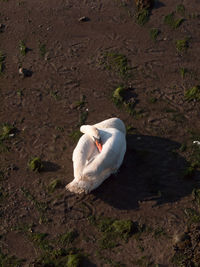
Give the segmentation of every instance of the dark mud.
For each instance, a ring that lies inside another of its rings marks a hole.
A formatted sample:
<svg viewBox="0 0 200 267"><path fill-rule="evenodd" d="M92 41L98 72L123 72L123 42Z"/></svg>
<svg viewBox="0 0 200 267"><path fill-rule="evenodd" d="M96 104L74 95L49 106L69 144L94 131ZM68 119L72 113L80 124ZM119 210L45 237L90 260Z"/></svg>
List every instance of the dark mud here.
<svg viewBox="0 0 200 267"><path fill-rule="evenodd" d="M200 266L199 260L200 190L200 173L200 147L192 141L200 141L199 101L200 97L199 87L200 83L199 57L200 49L200 7L198 1L156 1L145 24L140 26L137 21L138 16L134 1L69 1L42 1L2 0L0 15L0 116L1 123L0 142L0 265L5 266L118 266ZM65 185L73 179L71 156L79 135L79 126L83 123L93 124L113 116L121 118L127 127L127 151L124 162L116 176L112 176L91 194L76 196L65 191ZM120 232L107 223L111 219L121 224L132 221L135 226L134 231L123 230L127 235L126 239L120 238ZM29 161L36 157L40 157L42 166L39 172L30 170ZM125 94L118 104L113 99L113 93L120 85L124 88ZM108 228L99 228L99 222ZM27 72L18 72L21 67Z"/></svg>

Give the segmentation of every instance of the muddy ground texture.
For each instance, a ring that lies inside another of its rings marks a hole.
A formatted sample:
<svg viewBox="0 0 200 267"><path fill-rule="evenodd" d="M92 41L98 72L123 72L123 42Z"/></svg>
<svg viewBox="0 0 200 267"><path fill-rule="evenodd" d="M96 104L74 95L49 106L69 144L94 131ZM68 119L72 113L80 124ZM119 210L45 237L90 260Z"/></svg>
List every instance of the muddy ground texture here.
<svg viewBox="0 0 200 267"><path fill-rule="evenodd" d="M155 1L154 7L136 6L133 1L113 0L42 0L1 0L0 21L0 158L0 266L6 267L19 266L46 267L79 266L147 266L161 267L184 266L190 267L200 266L200 145L196 141L200 141L200 68L200 6L197 0L177 0ZM65 185L73 179L71 156L80 134L79 128L82 123L93 124L111 117L120 117L127 127L127 150L123 164L116 176L112 176L90 195L74 195L65 191Z"/></svg>

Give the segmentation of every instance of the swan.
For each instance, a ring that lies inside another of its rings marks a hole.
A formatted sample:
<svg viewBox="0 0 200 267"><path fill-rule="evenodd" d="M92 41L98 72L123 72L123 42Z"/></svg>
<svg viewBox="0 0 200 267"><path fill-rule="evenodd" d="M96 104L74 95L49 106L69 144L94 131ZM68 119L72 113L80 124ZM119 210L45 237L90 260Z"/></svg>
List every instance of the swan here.
<svg viewBox="0 0 200 267"><path fill-rule="evenodd" d="M110 118L94 125L81 125L80 130L83 134L79 140L77 145L74 150L72 158L73 164L74 176L74 180L66 186L66 189L71 192L80 194L81 193L89 193L93 190L97 188L101 183L113 173L116 173L123 161L124 156L126 151L126 131L124 123L118 118Z"/></svg>

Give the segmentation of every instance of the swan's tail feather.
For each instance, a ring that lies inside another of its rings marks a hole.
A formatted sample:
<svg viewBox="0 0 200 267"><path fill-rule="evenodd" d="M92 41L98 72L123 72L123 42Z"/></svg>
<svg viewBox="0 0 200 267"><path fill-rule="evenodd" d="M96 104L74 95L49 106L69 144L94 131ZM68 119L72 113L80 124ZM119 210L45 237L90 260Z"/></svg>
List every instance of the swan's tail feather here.
<svg viewBox="0 0 200 267"><path fill-rule="evenodd" d="M66 189L67 190L73 193L80 194L85 192L85 190L79 186L77 182L72 181L72 182L65 186L67 187L65 187Z"/></svg>
<svg viewBox="0 0 200 267"><path fill-rule="evenodd" d="M78 194L85 193L90 193L90 190L91 192L93 186L93 182L92 181L88 181L85 176L85 180L84 178L77 180L75 179L65 187L66 189L67 190L74 193Z"/></svg>
<svg viewBox="0 0 200 267"><path fill-rule="evenodd" d="M75 179L65 187L66 189L67 190L73 193L79 194L83 193L87 194L98 187L105 179L109 177L112 172L108 169L107 169L103 171L101 176L97 178L98 177L93 176L92 173L88 173L82 177L78 179ZM116 171L114 168L114 172Z"/></svg>

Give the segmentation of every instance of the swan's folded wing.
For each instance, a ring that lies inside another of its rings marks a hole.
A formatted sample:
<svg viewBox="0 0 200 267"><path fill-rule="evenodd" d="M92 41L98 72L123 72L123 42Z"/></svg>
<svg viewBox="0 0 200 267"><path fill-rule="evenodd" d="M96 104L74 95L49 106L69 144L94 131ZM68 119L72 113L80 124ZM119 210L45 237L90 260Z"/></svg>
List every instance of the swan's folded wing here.
<svg viewBox="0 0 200 267"><path fill-rule="evenodd" d="M87 176L95 179L96 178L101 177L105 174L107 176L116 171L120 166L123 160L126 149L126 144L125 135L120 131L111 129L110 132L108 128L108 134L112 133L111 137L108 138L103 146L102 152L96 155L93 161L89 164L83 169L83 176Z"/></svg>
<svg viewBox="0 0 200 267"><path fill-rule="evenodd" d="M82 176L83 170L87 164L88 161L98 153L97 149L94 143L88 135L84 134L79 140L78 143L73 152L72 161L73 159L74 176L75 178L79 178Z"/></svg>

